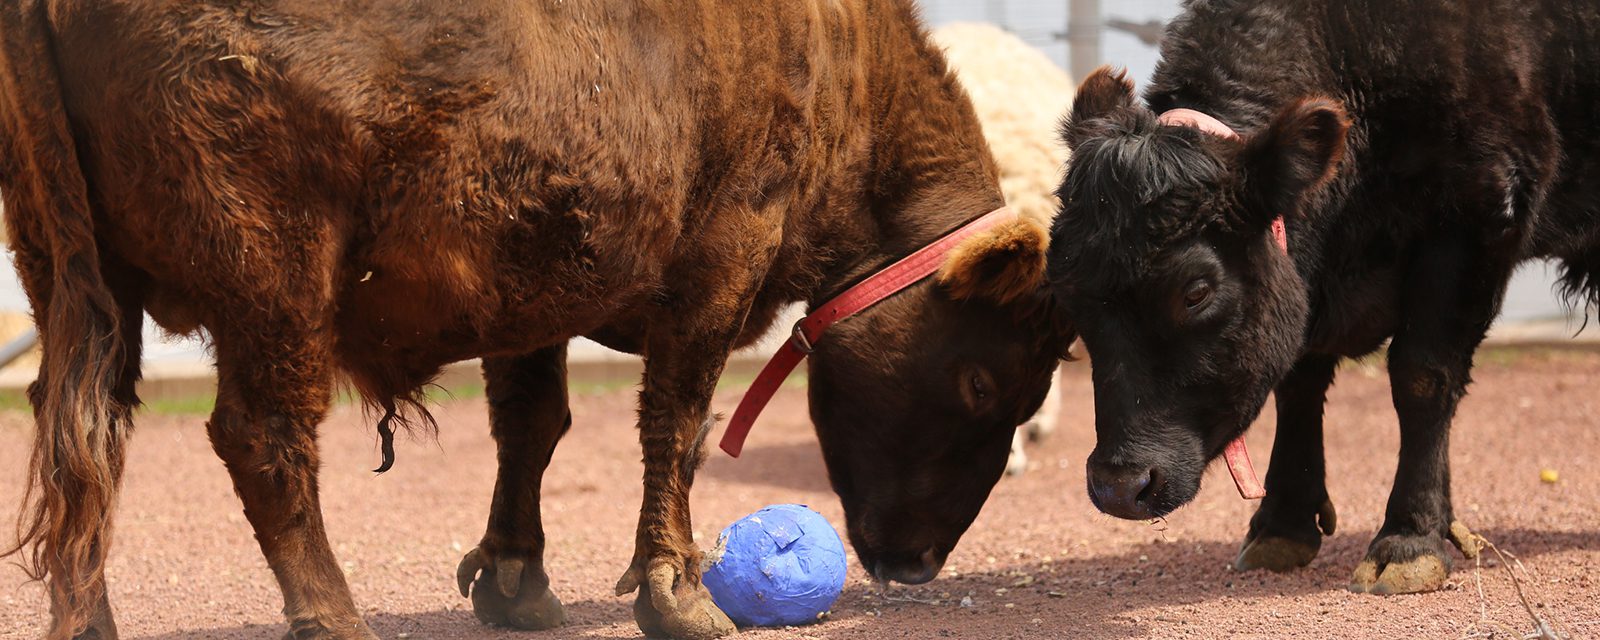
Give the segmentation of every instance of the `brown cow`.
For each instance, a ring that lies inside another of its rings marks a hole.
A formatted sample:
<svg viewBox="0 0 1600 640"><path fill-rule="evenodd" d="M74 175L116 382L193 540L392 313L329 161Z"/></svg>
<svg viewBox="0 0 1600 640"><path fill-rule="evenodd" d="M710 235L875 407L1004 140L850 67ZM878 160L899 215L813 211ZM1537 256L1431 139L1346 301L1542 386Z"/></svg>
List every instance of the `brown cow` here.
<svg viewBox="0 0 1600 640"><path fill-rule="evenodd" d="M220 387L208 430L283 593L292 638L370 638L324 535L318 502L316 430L341 370L385 416L420 417L417 391L448 362L482 356L501 464L486 535L459 570L481 620L526 628L552 627L563 619L542 564L539 479L568 422L563 345L580 334L647 357L639 410L645 485L634 558L617 591L640 589L635 616L646 633L705 638L733 630L700 586L687 497L710 425L709 401L728 351L764 333L782 303L820 301L1002 202L994 166L969 105L916 20L910 0L585 0L421 2L5 0L0 3L0 181L19 268L40 328L46 361L31 394L38 422L29 504L18 535L32 574L50 583L54 638L116 636L102 573L139 370L141 311L176 333L206 330L214 341ZM941 273L834 327L812 358L811 406L860 560L876 576L912 582L931 579L1001 473L1012 428L1038 408L1066 339L1042 284L1044 230L1016 220L962 244Z"/></svg>

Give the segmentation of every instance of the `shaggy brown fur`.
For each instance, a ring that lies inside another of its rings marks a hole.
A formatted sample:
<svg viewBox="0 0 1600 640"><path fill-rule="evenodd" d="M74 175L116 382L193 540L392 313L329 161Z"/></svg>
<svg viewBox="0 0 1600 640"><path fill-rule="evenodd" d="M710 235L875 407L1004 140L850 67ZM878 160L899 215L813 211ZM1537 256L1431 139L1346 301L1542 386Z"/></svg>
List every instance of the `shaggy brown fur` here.
<svg viewBox="0 0 1600 640"><path fill-rule="evenodd" d="M415 3L387 0L351 5L296 0L232 2L9 0L0 3L0 187L21 273L43 335L45 363L33 395L39 422L30 503L19 537L35 576L49 579L55 620L50 638L114 636L102 571L137 375L141 310L172 332L206 330L216 343L218 406L207 428L282 590L293 637L370 638L327 543L318 506L316 433L340 371L376 406L403 409L446 362L482 356L502 463L487 533L460 571L482 620L535 629L561 623L543 568L538 479L568 421L562 344L582 334L647 357L638 418L646 471L635 557L618 590L640 588L636 617L650 634L703 638L733 630L700 587L687 498L712 420L708 404L727 353L764 333L782 304L819 301L1001 202L995 170L970 107L904 0L753 3L740 0ZM844 500L859 558L878 576L914 582L931 578L998 478L1011 428L1037 407L1064 343L1037 275L1043 245L993 241L966 262L1009 276L997 279L946 272L967 300L925 281L836 328L813 360L813 405L835 488Z"/></svg>
<svg viewBox="0 0 1600 640"><path fill-rule="evenodd" d="M1045 254L1048 244L1048 232L1043 226L1029 219L1020 219L1015 223L1006 225L962 243L953 250L938 274L938 281L954 296L960 298L986 297L1003 304L1036 293L1045 273Z"/></svg>

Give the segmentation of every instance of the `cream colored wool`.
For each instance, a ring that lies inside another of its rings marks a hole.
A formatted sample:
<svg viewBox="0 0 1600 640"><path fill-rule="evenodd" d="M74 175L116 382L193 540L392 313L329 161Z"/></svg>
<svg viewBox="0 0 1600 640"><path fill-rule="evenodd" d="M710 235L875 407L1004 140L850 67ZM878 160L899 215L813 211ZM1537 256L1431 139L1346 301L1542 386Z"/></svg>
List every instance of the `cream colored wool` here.
<svg viewBox="0 0 1600 640"><path fill-rule="evenodd" d="M1060 182L1067 153L1057 133L1057 122L1070 106L1075 86L1068 74L1037 49L990 23L953 23L934 30L933 39L945 49L948 60L971 99L1001 173L1001 186L1008 203L1021 215L1036 219L1047 227L1059 208L1054 193Z"/></svg>
<svg viewBox="0 0 1600 640"><path fill-rule="evenodd" d="M934 30L932 36L945 50L947 60L970 97L1000 171L1002 191L1009 205L1020 215L1036 220L1048 229L1059 208L1054 193L1063 176L1067 152L1057 132L1059 118L1070 108L1075 86L1068 74L1035 48L992 24L982 23L953 23ZM1059 421L1061 374L1053 378L1050 393L1038 412L1016 432L1006 474L1019 475L1029 466L1024 446L1025 441L1045 437L1054 431Z"/></svg>

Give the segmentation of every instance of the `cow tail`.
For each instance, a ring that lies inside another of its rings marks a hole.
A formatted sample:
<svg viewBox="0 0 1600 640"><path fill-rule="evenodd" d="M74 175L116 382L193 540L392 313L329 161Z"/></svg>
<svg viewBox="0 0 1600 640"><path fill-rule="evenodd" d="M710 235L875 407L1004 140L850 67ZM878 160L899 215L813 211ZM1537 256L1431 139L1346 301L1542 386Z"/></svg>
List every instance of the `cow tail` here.
<svg viewBox="0 0 1600 640"><path fill-rule="evenodd" d="M54 619L48 638L68 638L83 630L104 596L103 568L121 470L130 407L116 398L129 348L124 341L121 311L103 276L87 186L64 107L50 19L43 0L0 0L0 189L18 270L32 303L44 355L38 379L29 390L37 427L16 544L3 555L18 555L31 578L48 582Z"/></svg>

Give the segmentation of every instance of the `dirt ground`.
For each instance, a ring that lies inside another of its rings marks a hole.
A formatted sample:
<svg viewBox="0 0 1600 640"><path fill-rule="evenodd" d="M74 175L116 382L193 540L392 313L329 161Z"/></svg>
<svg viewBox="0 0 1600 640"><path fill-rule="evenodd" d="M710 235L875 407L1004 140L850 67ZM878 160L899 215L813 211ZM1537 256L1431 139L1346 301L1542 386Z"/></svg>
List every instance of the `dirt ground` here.
<svg viewBox="0 0 1600 640"><path fill-rule="evenodd" d="M1329 482L1341 525L1311 566L1292 575L1236 574L1228 568L1254 506L1239 499L1218 464L1197 501L1161 524L1119 521L1095 512L1084 493L1082 464L1094 442L1087 365L1077 364L1064 395L1064 423L1056 437L1035 447L1029 473L1002 482L936 582L884 594L856 567L830 619L813 627L746 631L742 638L1257 638L1482 637L1485 630L1532 630L1503 565L1481 568L1482 597L1471 562L1458 561L1449 590L1425 595L1383 597L1350 594L1343 588L1382 517L1399 440L1385 379L1380 368L1351 364L1342 371L1328 410ZM380 477L369 472L377 460L371 423L354 408L340 407L324 430L323 500L333 544L373 628L384 638L620 638L636 636L629 598L609 595L630 554L640 477L631 390L584 394L574 399L575 426L556 454L544 487L550 573L569 614L569 627L536 635L482 628L453 587L455 564L481 534L488 508L494 457L481 398L448 402L436 412L443 427L439 442L405 443L394 470ZM1452 452L1457 513L1474 528L1522 560L1529 603L1575 637L1600 637L1600 427L1600 354L1551 353L1486 354L1457 420ZM208 448L201 416L146 414L134 439L109 573L113 601L124 638L279 638L283 632L279 597L220 464ZM770 406L739 461L714 453L695 486L694 515L700 542L708 546L725 523L771 502L809 503L842 528L841 508L828 488L800 389L787 389ZM9 564L0 567L0 638L36 638L47 616L40 589ZM25 415L0 415L0 503L9 517L19 501L30 425ZM1273 431L1266 422L1249 436L1263 472ZM732 411L741 389L727 388L716 399L717 410ZM1560 473L1555 485L1540 482L1544 468Z"/></svg>

